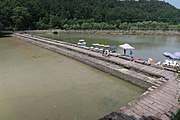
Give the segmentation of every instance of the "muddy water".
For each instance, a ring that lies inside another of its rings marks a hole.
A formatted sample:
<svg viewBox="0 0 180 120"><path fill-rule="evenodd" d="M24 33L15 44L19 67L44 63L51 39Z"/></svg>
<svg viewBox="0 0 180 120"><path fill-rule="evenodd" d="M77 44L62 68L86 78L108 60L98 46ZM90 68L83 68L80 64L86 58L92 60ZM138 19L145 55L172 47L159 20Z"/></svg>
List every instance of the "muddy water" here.
<svg viewBox="0 0 180 120"><path fill-rule="evenodd" d="M137 87L116 78L79 62L61 55L52 52L38 47L17 39L12 37L5 38L0 38L0 120L76 120L90 120L97 119L108 113L113 111L126 104L131 100L141 94L143 90Z"/></svg>

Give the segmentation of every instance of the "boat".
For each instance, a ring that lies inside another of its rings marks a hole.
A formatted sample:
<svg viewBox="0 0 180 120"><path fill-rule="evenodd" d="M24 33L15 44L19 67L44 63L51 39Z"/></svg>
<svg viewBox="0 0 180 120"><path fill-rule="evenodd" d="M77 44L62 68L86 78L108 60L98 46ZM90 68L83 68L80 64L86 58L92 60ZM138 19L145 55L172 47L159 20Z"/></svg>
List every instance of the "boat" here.
<svg viewBox="0 0 180 120"><path fill-rule="evenodd" d="M92 45L95 47L99 47L99 43L93 43Z"/></svg>
<svg viewBox="0 0 180 120"><path fill-rule="evenodd" d="M109 48L111 46L109 45L104 45L104 48Z"/></svg>
<svg viewBox="0 0 180 120"><path fill-rule="evenodd" d="M164 52L163 55L170 58L174 60L180 60L180 52L171 53L169 52Z"/></svg>
<svg viewBox="0 0 180 120"><path fill-rule="evenodd" d="M175 67L179 67L180 65L177 61L167 60L166 59L163 63L163 66L168 66Z"/></svg>
<svg viewBox="0 0 180 120"><path fill-rule="evenodd" d="M82 46L86 46L87 45L85 41L82 39L78 41L77 45Z"/></svg>
<svg viewBox="0 0 180 120"><path fill-rule="evenodd" d="M111 54L112 53L116 53L116 46L111 46L109 47L110 49Z"/></svg>

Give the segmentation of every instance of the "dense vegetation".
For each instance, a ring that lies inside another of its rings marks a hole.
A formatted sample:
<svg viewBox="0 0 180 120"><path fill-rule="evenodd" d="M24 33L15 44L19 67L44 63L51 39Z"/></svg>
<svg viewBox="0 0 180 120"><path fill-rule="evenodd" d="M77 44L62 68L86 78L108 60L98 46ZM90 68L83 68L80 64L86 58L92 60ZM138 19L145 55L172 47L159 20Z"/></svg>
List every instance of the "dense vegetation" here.
<svg viewBox="0 0 180 120"><path fill-rule="evenodd" d="M51 28L70 29L168 29L170 23L175 25L179 24L180 20L180 9L177 9L173 6L163 1L153 0L141 0L137 1L133 0L123 0L125 1L119 0L0 0L1 4L0 5L0 30L5 29L3 28L10 29L18 30L31 29L47 29Z"/></svg>
<svg viewBox="0 0 180 120"><path fill-rule="evenodd" d="M173 120L180 120L180 111L179 111Z"/></svg>

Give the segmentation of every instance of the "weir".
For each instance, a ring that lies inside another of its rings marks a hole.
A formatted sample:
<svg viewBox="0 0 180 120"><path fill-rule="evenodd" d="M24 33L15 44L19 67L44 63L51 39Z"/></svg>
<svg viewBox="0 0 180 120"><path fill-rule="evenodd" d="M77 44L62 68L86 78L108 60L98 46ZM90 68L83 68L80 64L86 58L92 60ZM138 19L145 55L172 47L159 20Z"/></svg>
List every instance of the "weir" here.
<svg viewBox="0 0 180 120"><path fill-rule="evenodd" d="M89 49L85 47L80 47L76 45L60 41L44 38L36 36L32 36L27 34L21 34L17 33L13 35L33 44L67 56L82 62L93 67L105 72L122 79L143 88L147 90L142 96L135 100L131 102L126 106L122 108L118 111L112 113L100 119L103 120L129 120L143 119L141 120L148 119L171 119L177 112L180 108L180 104L178 100L180 97L180 81L176 79L173 72L168 71L152 67L152 66L143 65L133 61L129 61L116 56L105 57L100 53Z"/></svg>

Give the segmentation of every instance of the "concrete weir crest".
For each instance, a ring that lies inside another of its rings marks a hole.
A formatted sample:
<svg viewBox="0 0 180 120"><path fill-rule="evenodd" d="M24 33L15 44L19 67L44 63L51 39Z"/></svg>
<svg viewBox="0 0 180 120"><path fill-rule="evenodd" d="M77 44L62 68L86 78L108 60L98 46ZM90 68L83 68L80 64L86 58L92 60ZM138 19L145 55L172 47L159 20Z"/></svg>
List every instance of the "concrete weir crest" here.
<svg viewBox="0 0 180 120"><path fill-rule="evenodd" d="M126 106L120 109L119 111L113 112L101 118L101 120L147 120L145 119L152 120L157 119L168 120L172 119L177 112L180 108L179 97L180 99L180 81L175 77L173 72L168 71L145 65L133 61L129 61L118 56L114 56L106 57L102 56L102 54L89 48L85 47L80 47L76 45L69 43L64 42L50 39L31 35L27 34L22 34L16 33L12 35L33 44L64 55L72 58L82 62L93 67L105 72L122 79L143 88L147 91L139 97L131 102Z"/></svg>

